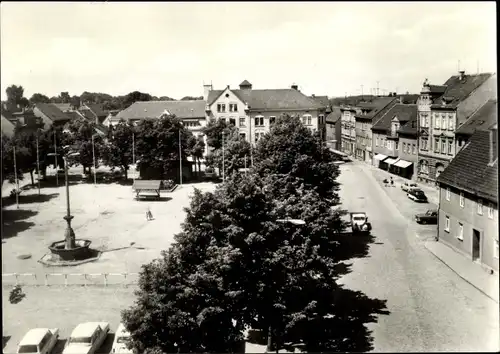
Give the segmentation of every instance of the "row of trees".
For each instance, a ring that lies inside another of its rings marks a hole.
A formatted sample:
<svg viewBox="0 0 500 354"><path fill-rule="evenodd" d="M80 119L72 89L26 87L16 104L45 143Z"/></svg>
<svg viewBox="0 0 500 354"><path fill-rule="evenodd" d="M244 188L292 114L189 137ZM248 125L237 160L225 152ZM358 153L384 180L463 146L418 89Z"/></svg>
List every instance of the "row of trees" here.
<svg viewBox="0 0 500 354"><path fill-rule="evenodd" d="M121 110L126 108L137 101L173 101L173 98L166 96L159 97L137 91L130 92L129 94L121 96L114 96L104 93L96 93L84 91L80 96L76 95L71 96L68 92L62 92L57 96L49 97L41 93L34 93L28 100L24 95L24 89L22 86L12 85L6 89L7 98L7 102L16 105L18 104L22 107L27 107L31 104L42 103L69 103L73 106L78 109L81 102L89 104L102 104L104 110ZM201 100L203 97L184 96L181 100Z"/></svg>
<svg viewBox="0 0 500 354"><path fill-rule="evenodd" d="M338 185L336 181L339 171L329 150L297 118L281 117L266 135L258 143L254 152L254 165L248 174L242 174L233 169L226 181L217 187L215 193L202 193L196 189L180 234L175 235L175 243L156 260L142 267L136 304L122 313L125 326L131 333L131 347L147 353L184 352L234 352L243 339L244 330L250 328L268 332L277 350L290 341L301 341L308 351L326 351L345 350L352 342L339 320L348 312L335 298L339 286L335 283L339 276L336 265L339 260L337 246L341 239L336 236L345 226L342 217L345 212L339 208ZM208 126L209 144L217 151L221 148L218 130L229 130L228 152L238 141L246 150L246 144L234 137L233 128L213 123ZM304 219L304 225L277 222L287 218ZM238 160L229 153L229 161ZM330 333L334 328L339 334Z"/></svg>

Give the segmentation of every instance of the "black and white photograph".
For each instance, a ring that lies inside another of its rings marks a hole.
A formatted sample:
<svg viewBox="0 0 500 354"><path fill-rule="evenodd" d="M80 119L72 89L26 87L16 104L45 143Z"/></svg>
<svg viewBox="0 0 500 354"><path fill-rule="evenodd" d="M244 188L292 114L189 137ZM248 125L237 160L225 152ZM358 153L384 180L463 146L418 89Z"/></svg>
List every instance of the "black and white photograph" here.
<svg viewBox="0 0 500 354"><path fill-rule="evenodd" d="M394 352L500 352L497 84L497 4L491 1L449 2L114 2L35 2L5 1L0 4L2 313L2 352L8 354L88 354Z"/></svg>

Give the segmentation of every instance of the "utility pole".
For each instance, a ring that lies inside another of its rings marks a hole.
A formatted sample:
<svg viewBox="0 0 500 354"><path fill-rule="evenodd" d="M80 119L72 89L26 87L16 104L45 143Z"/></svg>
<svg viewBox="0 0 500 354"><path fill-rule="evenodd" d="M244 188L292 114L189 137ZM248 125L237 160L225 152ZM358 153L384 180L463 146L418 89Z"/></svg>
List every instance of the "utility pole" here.
<svg viewBox="0 0 500 354"><path fill-rule="evenodd" d="M362 100L364 100L364 93L363 89L364 85L361 85L361 90Z"/></svg>
<svg viewBox="0 0 500 354"><path fill-rule="evenodd" d="M379 81L377 81L377 88L376 91L377 89L376 93L378 97L379 94Z"/></svg>
<svg viewBox="0 0 500 354"><path fill-rule="evenodd" d="M56 135L56 131L54 128L54 150L55 156L54 154L55 159L55 163L56 177L56 185L58 188L58 172L57 155L57 146Z"/></svg>
<svg viewBox="0 0 500 354"><path fill-rule="evenodd" d="M36 142L36 146L37 162L37 166L38 184L38 194L40 197L40 176L39 159L39 129L37 129Z"/></svg>
<svg viewBox="0 0 500 354"><path fill-rule="evenodd" d="M14 146L13 145L14 163L14 170L16 186L16 201L17 209L19 209L19 185L17 173L17 169L16 154L16 147Z"/></svg>
<svg viewBox="0 0 500 354"><path fill-rule="evenodd" d="M94 173L94 186L96 186L96 163L95 154L94 139L94 135L96 134L93 134L92 137L92 149L93 157Z"/></svg>
<svg viewBox="0 0 500 354"><path fill-rule="evenodd" d="M245 175L247 175L247 155L244 156L244 161Z"/></svg>
<svg viewBox="0 0 500 354"><path fill-rule="evenodd" d="M182 163L181 146L181 130L179 127L179 154L180 172L180 185L182 185Z"/></svg>
<svg viewBox="0 0 500 354"><path fill-rule="evenodd" d="M134 167L132 168L136 169L135 162L135 134L136 133L132 132L132 163ZM133 173L133 181L135 184L135 170Z"/></svg>

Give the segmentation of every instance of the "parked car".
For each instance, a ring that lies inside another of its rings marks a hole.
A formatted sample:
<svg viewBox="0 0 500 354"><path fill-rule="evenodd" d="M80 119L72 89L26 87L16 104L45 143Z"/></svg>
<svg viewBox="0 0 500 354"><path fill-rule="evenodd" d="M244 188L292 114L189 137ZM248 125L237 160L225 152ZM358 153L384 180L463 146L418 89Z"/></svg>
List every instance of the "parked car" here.
<svg viewBox="0 0 500 354"><path fill-rule="evenodd" d="M50 354L56 344L59 337L59 329L57 328L50 329L46 328L36 328L32 329L26 333L20 342L17 349L17 353L27 353L46 354Z"/></svg>
<svg viewBox="0 0 500 354"><path fill-rule="evenodd" d="M110 328L108 322L88 322L79 324L73 331L62 354L93 354L101 347L107 336Z"/></svg>
<svg viewBox="0 0 500 354"><path fill-rule="evenodd" d="M215 171L212 167L207 167L205 170L204 175L205 173L205 178L210 179L217 179L217 175Z"/></svg>
<svg viewBox="0 0 500 354"><path fill-rule="evenodd" d="M408 182L403 182L405 183L401 184L401 188L402 190L407 192L411 189L416 188L418 188L418 185L416 183Z"/></svg>
<svg viewBox="0 0 500 354"><path fill-rule="evenodd" d="M112 353L133 353L133 350L127 348L127 343L130 338L130 333L126 330L124 324L120 323L115 333L115 336L112 348Z"/></svg>
<svg viewBox="0 0 500 354"><path fill-rule="evenodd" d="M413 188L409 190L408 190L407 194L408 198L413 200L416 202L428 202L427 197L423 191L421 189L417 188Z"/></svg>
<svg viewBox="0 0 500 354"><path fill-rule="evenodd" d="M427 212L423 214L419 214L415 215L415 219L417 223L422 224L437 224L438 218L438 214L437 210L430 209L430 210L425 211Z"/></svg>

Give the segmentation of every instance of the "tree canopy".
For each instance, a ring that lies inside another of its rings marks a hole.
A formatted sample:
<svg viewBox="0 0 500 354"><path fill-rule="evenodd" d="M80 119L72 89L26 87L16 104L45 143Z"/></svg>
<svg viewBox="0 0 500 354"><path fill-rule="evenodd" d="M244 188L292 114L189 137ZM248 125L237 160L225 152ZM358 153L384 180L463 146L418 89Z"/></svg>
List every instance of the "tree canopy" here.
<svg viewBox="0 0 500 354"><path fill-rule="evenodd" d="M24 97L24 89L22 86L12 85L6 88L6 90L7 102L12 105L16 106L19 105L22 107L26 107L30 104L28 99Z"/></svg>
<svg viewBox="0 0 500 354"><path fill-rule="evenodd" d="M112 168L112 169L118 167L125 175L127 180L129 167L133 162L132 143L135 130L133 125L122 120L120 120L116 126L110 127L110 131L108 139L108 144L106 144L103 150L103 155L104 163Z"/></svg>

